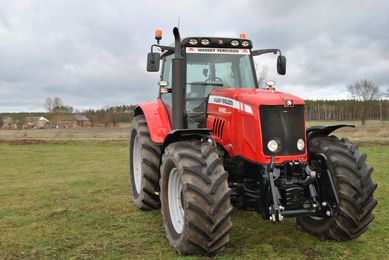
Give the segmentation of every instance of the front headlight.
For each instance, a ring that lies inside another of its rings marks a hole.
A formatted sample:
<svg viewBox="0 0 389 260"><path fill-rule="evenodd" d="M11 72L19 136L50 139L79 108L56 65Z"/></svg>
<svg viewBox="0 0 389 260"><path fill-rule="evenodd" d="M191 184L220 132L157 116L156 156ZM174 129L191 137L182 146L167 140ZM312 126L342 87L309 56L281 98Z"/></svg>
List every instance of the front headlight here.
<svg viewBox="0 0 389 260"><path fill-rule="evenodd" d="M305 147L305 143L303 139L298 139L297 144L297 146L298 150L303 151L304 151Z"/></svg>
<svg viewBox="0 0 389 260"><path fill-rule="evenodd" d="M274 152L278 151L279 147L279 143L275 140L270 140L267 145L267 147L269 151L274 153Z"/></svg>

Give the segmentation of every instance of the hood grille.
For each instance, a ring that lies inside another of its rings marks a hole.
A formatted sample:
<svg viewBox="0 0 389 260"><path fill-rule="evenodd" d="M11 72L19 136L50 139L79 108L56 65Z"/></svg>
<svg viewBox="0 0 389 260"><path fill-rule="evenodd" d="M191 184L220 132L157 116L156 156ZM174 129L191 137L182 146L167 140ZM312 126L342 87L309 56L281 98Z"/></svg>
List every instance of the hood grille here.
<svg viewBox="0 0 389 260"><path fill-rule="evenodd" d="M305 141L304 107L303 105L295 105L294 107L272 106L262 105L264 106L260 106L260 117L264 155L295 155L304 154L305 151L298 150L297 145L298 139L302 139ZM268 150L267 143L271 140L277 140L280 144L279 151L274 153Z"/></svg>

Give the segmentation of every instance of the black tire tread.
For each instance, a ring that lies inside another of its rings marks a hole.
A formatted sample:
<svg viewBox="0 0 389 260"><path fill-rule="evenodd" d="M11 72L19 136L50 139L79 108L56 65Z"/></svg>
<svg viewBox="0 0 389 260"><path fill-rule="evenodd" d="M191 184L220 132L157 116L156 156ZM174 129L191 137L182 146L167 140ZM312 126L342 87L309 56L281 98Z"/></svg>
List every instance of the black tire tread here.
<svg viewBox="0 0 389 260"><path fill-rule="evenodd" d="M368 230L368 226L374 218L373 211L378 202L374 197L374 192L378 185L372 182L371 176L373 169L366 164L366 160L367 156L359 151L356 145L345 139L339 139L334 136L313 138L310 142L310 152L314 154L324 153L327 158L327 164L330 170L340 202L337 216L315 222L311 217L297 217L297 223L302 229L312 234L320 237L324 239L335 240L348 240L356 238Z"/></svg>
<svg viewBox="0 0 389 260"><path fill-rule="evenodd" d="M217 149L208 142L202 142L194 140L173 143L166 147L162 160L161 171L162 176L160 186L164 187L164 172L169 170L168 168L172 161L177 165L183 186L185 215L185 223L184 228L179 238L173 237L170 233L166 219L169 215L164 209L168 210L163 193L163 188L161 190L162 213L164 216L164 224L168 240L175 251L182 255L212 255L223 249L229 240L229 233L232 227L230 217L233 209L230 203L229 197L231 192L228 186L227 178L227 174L219 157Z"/></svg>
<svg viewBox="0 0 389 260"><path fill-rule="evenodd" d="M140 139L141 144L142 164L142 175L141 192L138 194L134 191L135 187L134 183L131 185L132 189L132 193L134 202L137 207L143 210L151 210L160 208L160 202L159 197L156 192L159 190L159 168L160 156L161 152L160 150L160 146L152 142L150 136L150 132L144 115L138 115L134 117L132 124L132 131L130 135L137 134ZM133 140L131 135L130 140L130 163L132 163L132 154L131 143ZM130 165L130 169L132 168Z"/></svg>

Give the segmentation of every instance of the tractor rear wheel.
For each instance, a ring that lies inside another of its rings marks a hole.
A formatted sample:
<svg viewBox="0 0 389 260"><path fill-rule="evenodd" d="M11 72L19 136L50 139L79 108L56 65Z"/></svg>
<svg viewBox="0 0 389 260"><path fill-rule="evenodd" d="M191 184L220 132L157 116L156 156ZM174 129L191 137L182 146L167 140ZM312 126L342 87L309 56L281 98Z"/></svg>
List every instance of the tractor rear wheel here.
<svg viewBox="0 0 389 260"><path fill-rule="evenodd" d="M222 250L229 241L229 233L232 227L230 216L233 208L230 203L230 191L227 180L228 175L223 166L222 161L219 157L217 148L206 141L204 142L194 140L192 141L181 141L168 145L165 150L162 160L160 185L161 189L161 207L166 235L171 245L176 252L182 255L194 254L197 255L210 255Z"/></svg>
<svg viewBox="0 0 389 260"><path fill-rule="evenodd" d="M324 154L326 159L326 164L333 180L334 184L339 200L339 204L337 210L337 215L333 217L326 217L322 218L306 216L297 218L297 223L303 230L320 237L324 239L339 240L349 240L359 236L368 230L368 224L375 218L372 212L377 203L373 195L377 185L372 182L371 175L374 170L365 163L366 155L360 152L355 145L345 139L340 140L334 136L313 138L309 143L309 148L310 156L314 156L320 154Z"/></svg>
<svg viewBox="0 0 389 260"><path fill-rule="evenodd" d="M130 172L132 196L135 204L139 209L148 210L156 209L160 207L160 202L158 194L159 190L159 173L160 151L160 147L151 141L148 127L144 115L138 115L133 118L129 149L130 159Z"/></svg>

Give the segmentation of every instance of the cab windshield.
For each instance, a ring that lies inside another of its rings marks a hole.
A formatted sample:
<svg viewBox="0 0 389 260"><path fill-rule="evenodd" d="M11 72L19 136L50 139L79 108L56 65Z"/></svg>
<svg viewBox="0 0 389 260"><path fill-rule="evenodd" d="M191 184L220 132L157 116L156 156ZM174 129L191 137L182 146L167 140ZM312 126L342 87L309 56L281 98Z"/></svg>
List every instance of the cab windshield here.
<svg viewBox="0 0 389 260"><path fill-rule="evenodd" d="M251 56L249 54L249 50L245 50L233 49L226 49L237 52L233 53L224 54L214 53L210 54L206 53L186 53L187 89L194 85L207 85L216 87L231 88L255 88L256 86L255 76L253 68Z"/></svg>

